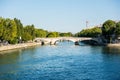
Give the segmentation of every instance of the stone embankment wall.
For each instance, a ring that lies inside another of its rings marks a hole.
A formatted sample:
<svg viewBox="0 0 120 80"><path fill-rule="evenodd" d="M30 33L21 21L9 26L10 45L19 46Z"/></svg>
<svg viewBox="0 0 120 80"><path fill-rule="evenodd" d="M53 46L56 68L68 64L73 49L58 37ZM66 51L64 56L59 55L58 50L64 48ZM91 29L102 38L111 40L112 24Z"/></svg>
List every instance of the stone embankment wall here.
<svg viewBox="0 0 120 80"><path fill-rule="evenodd" d="M108 47L120 47L120 43L116 43L114 44L107 44Z"/></svg>
<svg viewBox="0 0 120 80"><path fill-rule="evenodd" d="M25 43L12 45L0 46L0 51L4 51L9 50L21 48L26 48L32 46L41 45L41 43L37 43L33 42L31 43Z"/></svg>

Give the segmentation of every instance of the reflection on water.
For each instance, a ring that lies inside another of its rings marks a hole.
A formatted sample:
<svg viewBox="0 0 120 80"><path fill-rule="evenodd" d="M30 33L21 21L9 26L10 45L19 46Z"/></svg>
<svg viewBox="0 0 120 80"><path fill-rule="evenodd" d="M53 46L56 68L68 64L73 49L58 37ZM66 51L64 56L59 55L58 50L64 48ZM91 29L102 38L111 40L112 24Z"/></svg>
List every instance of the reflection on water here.
<svg viewBox="0 0 120 80"><path fill-rule="evenodd" d="M120 64L120 48L116 48L96 46L87 46L89 45L83 46L75 46L74 43L70 42L63 42L59 43L55 46L39 46L33 47L26 49L20 49L8 51L3 52L7 54L4 54L0 55L0 80L34 80L32 79L39 80L119 80L120 78L120 68L119 70Z"/></svg>
<svg viewBox="0 0 120 80"><path fill-rule="evenodd" d="M105 53L114 54L118 54L119 56L120 52L120 47L106 47L104 48L103 49L104 54Z"/></svg>

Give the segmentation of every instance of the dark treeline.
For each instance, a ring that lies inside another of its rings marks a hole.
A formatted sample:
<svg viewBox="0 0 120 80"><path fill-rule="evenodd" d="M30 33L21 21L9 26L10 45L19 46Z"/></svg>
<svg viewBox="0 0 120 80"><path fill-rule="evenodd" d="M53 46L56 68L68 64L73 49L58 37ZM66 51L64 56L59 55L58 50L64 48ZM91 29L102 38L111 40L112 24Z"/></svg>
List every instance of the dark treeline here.
<svg viewBox="0 0 120 80"><path fill-rule="evenodd" d="M75 34L76 37L96 37L102 33L102 31L100 27L93 27L95 28L84 29L81 31Z"/></svg>
<svg viewBox="0 0 120 80"><path fill-rule="evenodd" d="M114 43L119 42L120 32L120 21L118 22L116 22L112 20L108 20L104 22L101 27L96 27L88 29L85 29L75 34L76 37L100 37L100 40L101 38L104 43Z"/></svg>
<svg viewBox="0 0 120 80"><path fill-rule="evenodd" d="M6 42L10 44L14 44L18 43L25 42L35 39L37 37L45 38L46 37L68 37L72 36L72 33L70 32L66 33L54 32L50 32L46 30L40 29L35 28L35 27L34 25L30 25L24 26L23 25L19 19L13 18L15 19L4 18L0 17L0 42Z"/></svg>
<svg viewBox="0 0 120 80"><path fill-rule="evenodd" d="M33 40L37 37L45 38L48 37L69 37L73 36L78 37L100 37L103 41L104 42L109 43L113 42L118 41L118 39L120 35L120 22L117 22L110 20L105 21L101 27L96 27L98 26L91 28L87 29L83 29L83 30L73 35L71 32L64 33L56 32L50 32L46 30L42 29L35 28L35 26L33 25L29 25L23 26L23 25L19 19L13 18L15 19L4 18L0 17L0 43L8 42L6 43L11 44L13 44L25 42L31 41Z"/></svg>

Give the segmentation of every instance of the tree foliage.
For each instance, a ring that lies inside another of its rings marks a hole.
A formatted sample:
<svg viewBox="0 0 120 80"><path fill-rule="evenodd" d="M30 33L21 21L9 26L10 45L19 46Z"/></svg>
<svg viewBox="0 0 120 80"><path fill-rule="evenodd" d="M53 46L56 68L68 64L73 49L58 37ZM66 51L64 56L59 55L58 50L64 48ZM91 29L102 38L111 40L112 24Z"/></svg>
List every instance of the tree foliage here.
<svg viewBox="0 0 120 80"><path fill-rule="evenodd" d="M7 19L0 17L0 40L2 41L6 41L11 44L13 44L18 43L21 38L21 41L27 41L32 40L36 37L46 37L46 36L48 32L45 30L41 29L37 29L33 26L35 25L28 25L24 27L23 26L23 25L20 20L16 18L12 19L6 18Z"/></svg>
<svg viewBox="0 0 120 80"><path fill-rule="evenodd" d="M38 37L46 37L47 33L48 32L42 29L35 29L35 36Z"/></svg>
<svg viewBox="0 0 120 80"><path fill-rule="evenodd" d="M30 40L32 40L37 37L42 37L40 38L45 37L68 37L72 36L72 33L70 32L66 33L54 32L49 32L45 30L41 29L34 28L36 27L33 25L28 25L23 27L23 25L20 20L16 18L12 19L6 18L7 19L0 17L0 40L4 41L8 41L8 43L13 44L20 42L26 42Z"/></svg>
<svg viewBox="0 0 120 80"><path fill-rule="evenodd" d="M45 37L59 37L59 33L57 32L49 32L47 36Z"/></svg>
<svg viewBox="0 0 120 80"><path fill-rule="evenodd" d="M27 41L32 40L32 36L27 32L24 32L24 36L23 34L22 38L23 36L22 40L26 42Z"/></svg>
<svg viewBox="0 0 120 80"><path fill-rule="evenodd" d="M74 35L70 32L66 33L61 33L59 34L61 38L62 37L72 37Z"/></svg>
<svg viewBox="0 0 120 80"><path fill-rule="evenodd" d="M105 40L106 38L107 43L111 43L112 37L114 34L115 36L116 25L115 21L109 20L108 20L104 22L102 26L102 35L104 38Z"/></svg>
<svg viewBox="0 0 120 80"><path fill-rule="evenodd" d="M34 28L36 27L33 25L28 25L23 27L23 25L19 19L15 18L14 19L4 18L0 17L0 40L3 41L8 41L8 43L13 44L18 43L19 41L19 40L27 42L27 41L32 40L37 37L49 37L47 38L51 37L49 38L54 37L69 37L73 36L73 34L70 32L61 33L59 32L49 32L45 30L41 29ZM77 37L98 37L96 36L100 35L106 40L107 40L108 43L110 43L113 37L117 39L119 36L120 38L120 22L115 23L117 22L110 20L108 20L104 22L102 26L103 27L96 27L87 29L83 29L83 30L75 34L74 36Z"/></svg>
<svg viewBox="0 0 120 80"><path fill-rule="evenodd" d="M31 39L32 41L35 37L35 30L34 25L28 25L24 27L24 34L26 34L26 33L30 35L31 35ZM22 36L25 38L27 36Z"/></svg>
<svg viewBox="0 0 120 80"><path fill-rule="evenodd" d="M97 37L99 34L100 36L99 37L102 37L100 38L104 41L102 42L110 43L115 41L120 35L120 22L117 22L116 24L116 22L112 20L108 20L104 22L101 28L100 27L96 27L88 29L85 29L75 34L76 37Z"/></svg>
<svg viewBox="0 0 120 80"><path fill-rule="evenodd" d="M76 37L96 37L102 33L101 28L97 27L93 27L95 28L84 29L81 31L75 34Z"/></svg>
<svg viewBox="0 0 120 80"><path fill-rule="evenodd" d="M16 18L14 18L15 24L16 22L17 30L17 38L20 39L18 38L22 37L24 29L23 30L23 26L20 20Z"/></svg>
<svg viewBox="0 0 120 80"><path fill-rule="evenodd" d="M115 32L117 37L119 37L120 35L120 22L118 22L117 21L116 26Z"/></svg>
<svg viewBox="0 0 120 80"><path fill-rule="evenodd" d="M3 22L4 29L3 27L3 32L2 39L8 41L10 43L16 38L17 34L17 27L15 22L13 21L15 20L5 19L4 24Z"/></svg>
<svg viewBox="0 0 120 80"><path fill-rule="evenodd" d="M3 33L4 24L3 26L4 20L1 16L0 18L0 38L1 38L3 34Z"/></svg>
<svg viewBox="0 0 120 80"><path fill-rule="evenodd" d="M108 37L106 36L111 36L115 31L116 25L115 21L109 20L108 20L104 22L102 26L102 32L103 36Z"/></svg>

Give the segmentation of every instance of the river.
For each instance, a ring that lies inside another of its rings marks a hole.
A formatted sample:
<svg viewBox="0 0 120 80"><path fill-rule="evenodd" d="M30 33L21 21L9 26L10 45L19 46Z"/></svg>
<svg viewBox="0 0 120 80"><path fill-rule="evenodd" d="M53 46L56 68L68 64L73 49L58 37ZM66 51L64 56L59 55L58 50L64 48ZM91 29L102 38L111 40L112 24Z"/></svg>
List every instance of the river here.
<svg viewBox="0 0 120 80"><path fill-rule="evenodd" d="M112 47L94 46L85 45L79 46L75 46L74 43L70 42L62 42L60 43L59 43L55 46L45 45L47 46L37 46L24 49L20 49L2 52L0 53L6 53L0 55L0 80L120 80L120 48L114 48L116 47L110 48Z"/></svg>

